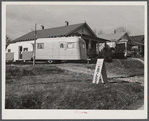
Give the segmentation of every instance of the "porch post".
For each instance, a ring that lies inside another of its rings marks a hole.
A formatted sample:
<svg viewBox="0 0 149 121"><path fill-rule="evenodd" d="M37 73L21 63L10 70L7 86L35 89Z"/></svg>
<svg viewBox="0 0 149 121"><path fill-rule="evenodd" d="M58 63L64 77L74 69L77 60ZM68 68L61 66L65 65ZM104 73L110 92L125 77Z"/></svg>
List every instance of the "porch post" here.
<svg viewBox="0 0 149 121"><path fill-rule="evenodd" d="M99 54L99 42L97 42L97 54Z"/></svg>
<svg viewBox="0 0 149 121"><path fill-rule="evenodd" d="M89 38L88 49L91 49L92 46L91 45L92 43L90 39Z"/></svg>
<svg viewBox="0 0 149 121"><path fill-rule="evenodd" d="M125 42L125 58L127 55L127 42Z"/></svg>

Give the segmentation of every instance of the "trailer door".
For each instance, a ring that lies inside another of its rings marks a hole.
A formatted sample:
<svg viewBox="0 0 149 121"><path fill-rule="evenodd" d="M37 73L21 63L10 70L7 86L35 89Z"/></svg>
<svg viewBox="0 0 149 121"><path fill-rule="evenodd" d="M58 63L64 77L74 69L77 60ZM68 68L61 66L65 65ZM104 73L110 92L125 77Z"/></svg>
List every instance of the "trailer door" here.
<svg viewBox="0 0 149 121"><path fill-rule="evenodd" d="M79 59L86 60L87 59L86 48L86 44L82 42L80 42L80 56L81 58Z"/></svg>
<svg viewBox="0 0 149 121"><path fill-rule="evenodd" d="M18 50L19 49L18 53L19 51L19 59L22 59L22 53L23 49L22 46L19 46Z"/></svg>
<svg viewBox="0 0 149 121"><path fill-rule="evenodd" d="M66 41L60 41L59 44L59 59L61 60L62 59L66 59L66 47L67 49L66 45Z"/></svg>

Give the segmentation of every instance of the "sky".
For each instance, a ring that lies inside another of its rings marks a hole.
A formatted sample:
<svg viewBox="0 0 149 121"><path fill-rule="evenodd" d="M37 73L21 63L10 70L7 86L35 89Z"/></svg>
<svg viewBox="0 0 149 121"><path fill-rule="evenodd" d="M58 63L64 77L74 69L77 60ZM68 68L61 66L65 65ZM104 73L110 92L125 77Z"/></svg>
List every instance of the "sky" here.
<svg viewBox="0 0 149 121"><path fill-rule="evenodd" d="M7 5L6 8L6 34L9 38L13 40L17 38L34 30L35 28L35 22L37 25L37 30L41 30L41 25L44 25L44 29L56 27L65 26L65 21L69 21L69 25L75 24L82 23L86 22L94 32L95 29L97 32L101 30L106 34L111 33L117 28L120 27L125 27L129 31L131 36L136 35L140 35L144 34L144 20L145 14L144 10L145 10L143 5L91 5Z"/></svg>

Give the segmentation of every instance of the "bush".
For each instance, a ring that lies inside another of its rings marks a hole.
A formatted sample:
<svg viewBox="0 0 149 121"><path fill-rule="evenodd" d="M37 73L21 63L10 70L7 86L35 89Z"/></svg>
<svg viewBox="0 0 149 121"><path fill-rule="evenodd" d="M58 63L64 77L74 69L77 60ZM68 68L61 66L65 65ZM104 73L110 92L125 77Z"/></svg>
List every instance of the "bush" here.
<svg viewBox="0 0 149 121"><path fill-rule="evenodd" d="M114 55L115 49L114 48L110 48L109 45L106 45L101 51L100 53L100 50L98 54L96 54L96 50L94 49L89 49L87 52L88 59L89 58L93 60L100 58L104 58L106 62L112 62L112 56Z"/></svg>
<svg viewBox="0 0 149 121"><path fill-rule="evenodd" d="M103 58L103 56L101 52L99 51L98 55L97 53L97 58Z"/></svg>
<svg viewBox="0 0 149 121"><path fill-rule="evenodd" d="M102 49L104 50L101 50L101 53L106 62L112 62L112 57L114 54L114 48L110 48L109 45L104 45L106 46Z"/></svg>
<svg viewBox="0 0 149 121"><path fill-rule="evenodd" d="M97 57L96 50L94 49L89 49L87 52L87 54L88 58L92 59L96 59Z"/></svg>

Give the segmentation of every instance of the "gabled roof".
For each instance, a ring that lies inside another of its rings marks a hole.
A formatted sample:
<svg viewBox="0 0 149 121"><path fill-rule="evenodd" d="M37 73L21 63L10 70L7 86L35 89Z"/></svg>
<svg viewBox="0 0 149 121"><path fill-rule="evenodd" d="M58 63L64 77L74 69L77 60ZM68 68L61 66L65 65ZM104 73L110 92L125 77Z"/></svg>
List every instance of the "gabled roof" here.
<svg viewBox="0 0 149 121"><path fill-rule="evenodd" d="M126 33L127 32L122 32L124 33L117 33L113 34L115 33L109 34L100 35L97 37L104 39L112 41L117 41L121 39Z"/></svg>
<svg viewBox="0 0 149 121"><path fill-rule="evenodd" d="M77 24L65 26L60 27L52 28L41 30L37 30L37 38L44 38L53 37L62 36L66 36L70 35L77 30L84 26L86 26L90 31L94 37L97 37L95 34L87 24L88 23L79 23L81 24ZM31 31L33 32L30 32L12 41L12 42L25 41L34 40L35 38L35 31Z"/></svg>
<svg viewBox="0 0 149 121"><path fill-rule="evenodd" d="M144 38L144 35L138 35L134 36L130 36L130 39L134 42L140 43L144 44L144 40L143 42Z"/></svg>

